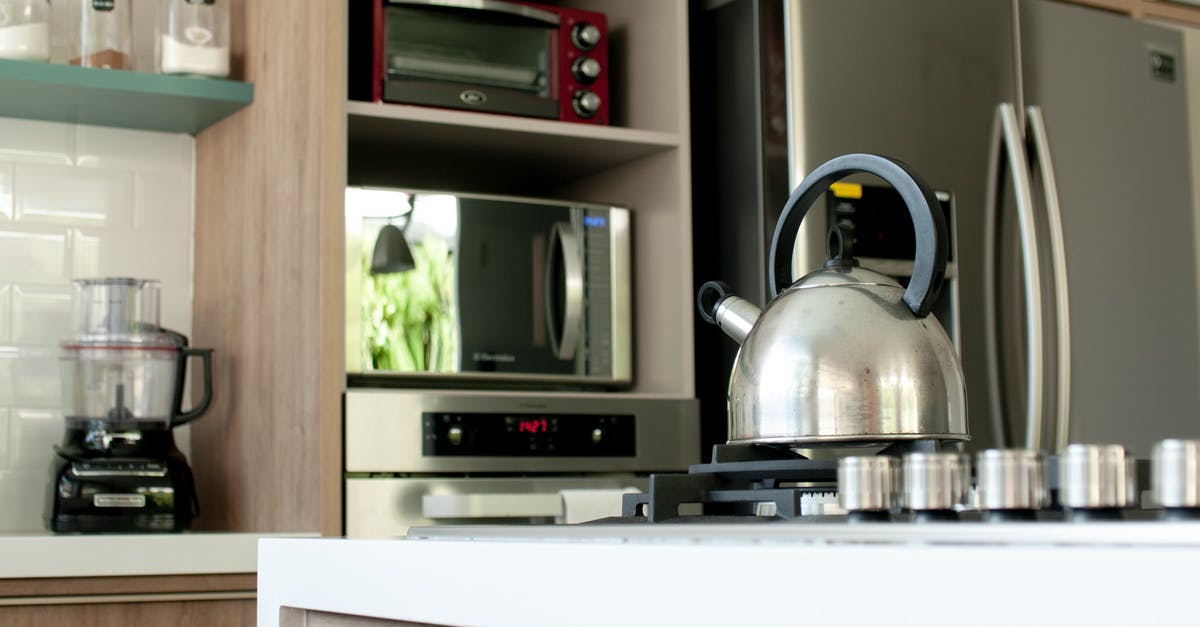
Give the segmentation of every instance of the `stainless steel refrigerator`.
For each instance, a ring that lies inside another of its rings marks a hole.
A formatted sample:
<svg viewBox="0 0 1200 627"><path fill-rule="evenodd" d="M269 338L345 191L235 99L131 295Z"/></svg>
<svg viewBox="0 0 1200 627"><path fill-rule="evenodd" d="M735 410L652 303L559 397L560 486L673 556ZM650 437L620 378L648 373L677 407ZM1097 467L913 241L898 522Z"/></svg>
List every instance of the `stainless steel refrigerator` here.
<svg viewBox="0 0 1200 627"><path fill-rule="evenodd" d="M1160 437L1200 437L1200 349L1193 191L1182 37L1170 29L1075 5L1046 0L738 0L695 4L692 16L696 282L721 278L761 304L767 299L766 266L771 233L789 190L809 170L837 154L862 151L889 155L910 163L934 187L954 195L960 349L966 378L972 448L1027 445L1053 452L1068 442L1121 443L1143 457ZM726 379L736 347L711 326L697 325L698 384L707 441L720 440ZM812 211L796 259L801 269L820 266L825 226Z"/></svg>

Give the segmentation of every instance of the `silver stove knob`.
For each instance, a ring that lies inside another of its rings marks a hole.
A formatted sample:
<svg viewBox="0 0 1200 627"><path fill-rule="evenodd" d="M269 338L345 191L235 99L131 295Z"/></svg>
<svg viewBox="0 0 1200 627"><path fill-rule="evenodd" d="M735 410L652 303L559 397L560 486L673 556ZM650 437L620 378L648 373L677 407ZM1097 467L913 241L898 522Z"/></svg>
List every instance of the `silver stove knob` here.
<svg viewBox="0 0 1200 627"><path fill-rule="evenodd" d="M1155 501L1164 508L1200 508L1200 440L1168 439L1157 443L1152 451L1151 466L1152 489Z"/></svg>
<svg viewBox="0 0 1200 627"><path fill-rule="evenodd" d="M1118 509L1127 507L1134 502L1136 495L1130 493L1131 473L1135 472L1127 457L1126 449L1119 445L1071 444L1061 453L1059 461L1059 503L1067 508L1088 510L1097 509Z"/></svg>
<svg viewBox="0 0 1200 627"><path fill-rule="evenodd" d="M963 460L959 454L947 452L935 453L918 453L907 454L902 460L902 505L907 509L915 511L942 511L953 510L962 503L965 489L965 472Z"/></svg>
<svg viewBox="0 0 1200 627"><path fill-rule="evenodd" d="M1041 509L1049 505L1049 486L1044 457L1034 451L1022 449L988 449L978 453L976 464L978 501L980 509L992 511L1021 510L1028 511Z"/></svg>
<svg viewBox="0 0 1200 627"><path fill-rule="evenodd" d="M896 457L882 456L850 456L838 459L837 476L838 499L840 507L848 512L886 512L892 508L898 491L898 461Z"/></svg>

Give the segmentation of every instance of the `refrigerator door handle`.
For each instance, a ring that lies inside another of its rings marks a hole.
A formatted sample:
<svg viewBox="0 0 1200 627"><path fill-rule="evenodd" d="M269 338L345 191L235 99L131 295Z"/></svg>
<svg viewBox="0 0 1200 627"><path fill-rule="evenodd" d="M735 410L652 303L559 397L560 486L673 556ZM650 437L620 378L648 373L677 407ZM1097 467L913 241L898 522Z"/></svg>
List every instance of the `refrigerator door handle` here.
<svg viewBox="0 0 1200 627"><path fill-rule="evenodd" d="M1026 342L1028 347L1026 369L1026 448L1040 451L1044 389L1042 338L1042 309L1039 259L1030 172L1016 108L1011 102L997 104L993 126L988 189L985 208L984 267L984 313L989 386L993 426L998 447L1008 446L1000 385L996 287L998 222L1000 216L1001 178L1002 168L1007 165L1015 192L1025 292Z"/></svg>
<svg viewBox="0 0 1200 627"><path fill-rule="evenodd" d="M1054 281L1056 350L1057 354L1057 414L1054 418L1055 451L1060 452L1068 445L1069 436L1071 368L1069 297L1061 207L1048 142L1044 117L1039 106L1028 106L1026 112L1028 139L1033 148L1030 155L1040 174L1045 203L1050 241L1051 262Z"/></svg>

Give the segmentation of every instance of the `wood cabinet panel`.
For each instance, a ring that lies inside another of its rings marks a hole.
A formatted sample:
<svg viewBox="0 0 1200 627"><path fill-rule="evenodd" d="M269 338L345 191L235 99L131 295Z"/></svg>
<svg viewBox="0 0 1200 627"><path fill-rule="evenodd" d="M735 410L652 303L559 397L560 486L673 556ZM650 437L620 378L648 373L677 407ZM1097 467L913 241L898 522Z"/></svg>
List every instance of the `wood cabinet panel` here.
<svg viewBox="0 0 1200 627"><path fill-rule="evenodd" d="M341 212L345 173L345 5L343 0L295 3L285 0L233 1L237 59L244 79L255 84L255 103L197 136L194 286L194 345L214 348L214 403L207 415L193 425L192 458L201 504L197 529L224 530L340 532L340 411L342 344L342 232Z"/></svg>
<svg viewBox="0 0 1200 627"><path fill-rule="evenodd" d="M157 602L127 603L89 603L58 605L39 605L8 607L0 607L0 624L32 627L45 626L60 627L66 625L77 627L125 627L131 625L170 625L174 627L206 627L214 625L231 626L254 625L256 620L256 604L254 600L238 600Z"/></svg>
<svg viewBox="0 0 1200 627"><path fill-rule="evenodd" d="M209 592L255 592L257 585L257 575L252 573L174 576L100 577L27 578L11 579L0 579L0 605L7 598L21 597L113 595L122 594L155 594Z"/></svg>

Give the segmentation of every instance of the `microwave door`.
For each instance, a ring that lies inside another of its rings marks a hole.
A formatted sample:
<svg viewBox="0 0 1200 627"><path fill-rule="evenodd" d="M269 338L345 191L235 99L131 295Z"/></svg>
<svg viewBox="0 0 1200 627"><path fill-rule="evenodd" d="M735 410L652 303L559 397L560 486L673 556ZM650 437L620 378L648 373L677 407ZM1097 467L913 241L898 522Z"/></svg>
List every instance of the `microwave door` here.
<svg viewBox="0 0 1200 627"><path fill-rule="evenodd" d="M562 360L574 360L578 350L584 307L584 283L583 258L580 239L571 222L555 223L551 231L546 255L545 282L545 300L546 322L552 354Z"/></svg>
<svg viewBox="0 0 1200 627"><path fill-rule="evenodd" d="M557 224L570 216L569 209L558 206L508 202L501 200L460 197L460 218L457 305L460 323L460 365L463 372L531 373L571 375L575 373L574 361L560 359L552 352L547 331L546 274L548 238Z"/></svg>

